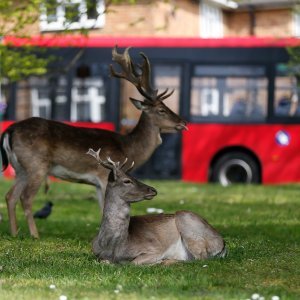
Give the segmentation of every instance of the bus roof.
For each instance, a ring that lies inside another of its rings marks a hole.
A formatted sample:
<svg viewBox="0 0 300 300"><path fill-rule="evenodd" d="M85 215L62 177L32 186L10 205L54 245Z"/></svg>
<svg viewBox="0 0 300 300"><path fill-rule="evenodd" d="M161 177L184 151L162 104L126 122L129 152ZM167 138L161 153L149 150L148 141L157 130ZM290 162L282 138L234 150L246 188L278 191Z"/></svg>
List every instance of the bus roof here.
<svg viewBox="0 0 300 300"><path fill-rule="evenodd" d="M218 38L192 38L170 37L129 37L107 36L93 36L71 35L54 35L52 36L35 36L24 38L9 36L3 38L3 43L6 45L10 45L16 47L28 46L49 47L64 47L87 48L91 47L100 48L110 48L116 45L120 47L127 47L162 48L233 48L251 48L280 47L291 47L300 46L300 38L281 38L267 37L263 38L259 37L240 37Z"/></svg>

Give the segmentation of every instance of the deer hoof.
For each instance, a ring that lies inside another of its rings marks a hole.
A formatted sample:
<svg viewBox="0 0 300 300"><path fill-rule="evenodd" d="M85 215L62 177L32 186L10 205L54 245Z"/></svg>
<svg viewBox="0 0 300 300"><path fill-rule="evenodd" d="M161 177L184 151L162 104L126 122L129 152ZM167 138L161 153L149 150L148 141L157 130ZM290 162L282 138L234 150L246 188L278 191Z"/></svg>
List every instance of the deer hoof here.
<svg viewBox="0 0 300 300"><path fill-rule="evenodd" d="M110 264L112 263L108 260L101 260L99 261L103 264Z"/></svg>

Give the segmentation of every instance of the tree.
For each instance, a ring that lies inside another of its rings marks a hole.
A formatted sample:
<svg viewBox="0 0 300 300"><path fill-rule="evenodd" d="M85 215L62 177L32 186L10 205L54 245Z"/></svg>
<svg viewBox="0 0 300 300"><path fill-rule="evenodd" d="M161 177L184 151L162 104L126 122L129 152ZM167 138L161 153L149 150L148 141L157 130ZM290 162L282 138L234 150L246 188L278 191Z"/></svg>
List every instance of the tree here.
<svg viewBox="0 0 300 300"><path fill-rule="evenodd" d="M37 22L39 21L40 15L42 9L46 9L51 12L56 8L57 2L56 0L24 0L20 1L14 0L0 0L0 38L2 42L0 42L0 82L5 78L11 82L25 78L31 75L41 75L46 73L51 58L47 57L43 57L39 54L43 49L28 46L17 49L8 44L3 44L3 37L7 36L24 37L29 35L26 29ZM134 4L138 2L137 0L105 0L105 11L102 13L109 13L109 5L123 3ZM78 17L78 11L69 9L66 18L65 30L59 34L66 34L68 31L68 21L72 21L76 17ZM92 10L95 6L95 0L87 0L87 9ZM87 35L89 31L82 29L79 33Z"/></svg>
<svg viewBox="0 0 300 300"><path fill-rule="evenodd" d="M0 50L0 80L6 78L11 81L15 81L33 74L43 74L47 71L48 60L46 59L39 58L33 47L25 47L17 51L10 46L12 45L4 45L1 41ZM8 35L21 36L25 36L25 31L26 26L33 24L38 20L41 1L39 0L33 0L19 1L17 2L9 0L2 0L0 3L0 35L2 42L4 37Z"/></svg>

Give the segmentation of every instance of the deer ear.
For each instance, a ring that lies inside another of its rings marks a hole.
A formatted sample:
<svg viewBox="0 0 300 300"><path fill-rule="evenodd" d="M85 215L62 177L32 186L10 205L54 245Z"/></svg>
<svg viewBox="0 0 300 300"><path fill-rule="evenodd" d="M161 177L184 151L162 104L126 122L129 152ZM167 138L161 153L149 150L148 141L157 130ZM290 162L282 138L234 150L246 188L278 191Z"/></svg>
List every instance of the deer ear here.
<svg viewBox="0 0 300 300"><path fill-rule="evenodd" d="M116 170L111 170L108 177L108 181L113 182L114 182L118 179L117 178Z"/></svg>
<svg viewBox="0 0 300 300"><path fill-rule="evenodd" d="M133 104L136 108L140 110L145 111L149 108L149 104L146 104L146 103L139 100L137 100L133 98L130 97L130 99Z"/></svg>
<svg viewBox="0 0 300 300"><path fill-rule="evenodd" d="M113 171L114 181L118 180L117 179L117 171L115 168Z"/></svg>

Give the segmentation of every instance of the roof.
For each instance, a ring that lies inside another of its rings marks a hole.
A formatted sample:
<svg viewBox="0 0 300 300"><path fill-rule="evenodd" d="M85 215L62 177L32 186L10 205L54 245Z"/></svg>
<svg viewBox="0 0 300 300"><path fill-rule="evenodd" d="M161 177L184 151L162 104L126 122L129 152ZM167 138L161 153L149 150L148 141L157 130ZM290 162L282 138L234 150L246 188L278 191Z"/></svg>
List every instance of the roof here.
<svg viewBox="0 0 300 300"><path fill-rule="evenodd" d="M236 48L265 47L291 47L300 46L300 38L281 38L267 37L263 38L253 37L243 37L211 38L205 39L201 38L161 37L119 37L115 36L111 37L105 36L94 36L70 35L63 35L61 36L35 36L28 38L19 38L10 36L3 39L4 44L16 47L28 46L47 47L57 47L64 48L68 47L79 48L106 48L110 48L116 45L120 47L132 47L157 48L161 47L168 48L214 48L218 47L229 48L235 47Z"/></svg>
<svg viewBox="0 0 300 300"><path fill-rule="evenodd" d="M238 5L237 1L225 0L208 0L224 8L235 9L239 6Z"/></svg>
<svg viewBox="0 0 300 300"><path fill-rule="evenodd" d="M295 0L244 0L238 2L238 9L243 9L251 7L254 7L260 9L280 8L292 7L297 4L297 1Z"/></svg>

